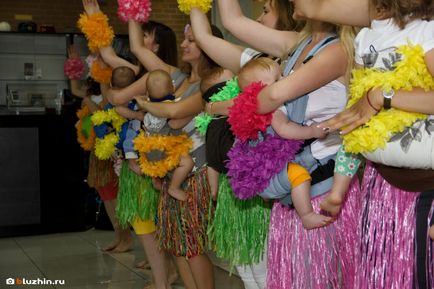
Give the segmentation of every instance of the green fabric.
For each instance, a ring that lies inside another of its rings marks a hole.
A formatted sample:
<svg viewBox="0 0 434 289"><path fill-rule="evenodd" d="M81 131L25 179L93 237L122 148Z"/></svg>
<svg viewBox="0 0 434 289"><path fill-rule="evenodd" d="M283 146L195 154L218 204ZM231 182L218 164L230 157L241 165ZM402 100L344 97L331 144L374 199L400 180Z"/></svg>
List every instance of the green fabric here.
<svg viewBox="0 0 434 289"><path fill-rule="evenodd" d="M345 152L344 147L342 144L336 156L336 162L334 172L345 176L352 177L356 174L360 166L362 161L362 157L360 154L356 154Z"/></svg>
<svg viewBox="0 0 434 289"><path fill-rule="evenodd" d="M119 180L119 190L117 200L116 212L119 222L122 226L126 226L134 221L138 216L142 221L154 220L156 215L159 196L159 194L153 187L151 178L147 176L139 176L128 168L128 162L124 161L122 164Z"/></svg>
<svg viewBox="0 0 434 289"><path fill-rule="evenodd" d="M89 116L85 116L82 120L82 132L85 137L88 138L90 134L90 130L93 128L93 124L91 120L91 115L87 115Z"/></svg>
<svg viewBox="0 0 434 289"><path fill-rule="evenodd" d="M210 97L210 102L219 102L229 100L234 98L240 93L240 89L238 85L237 78L232 79L227 81L225 86L221 90ZM209 124L214 118L214 117L206 113L200 113L195 119L196 128L200 135L205 135Z"/></svg>
<svg viewBox="0 0 434 289"><path fill-rule="evenodd" d="M213 249L218 257L228 260L232 270L235 265L248 265L260 262L263 258L268 232L271 204L266 202L262 198L258 197L247 200L241 200L234 197L226 175L220 174L219 188L214 218L211 222L208 231L211 249Z"/></svg>

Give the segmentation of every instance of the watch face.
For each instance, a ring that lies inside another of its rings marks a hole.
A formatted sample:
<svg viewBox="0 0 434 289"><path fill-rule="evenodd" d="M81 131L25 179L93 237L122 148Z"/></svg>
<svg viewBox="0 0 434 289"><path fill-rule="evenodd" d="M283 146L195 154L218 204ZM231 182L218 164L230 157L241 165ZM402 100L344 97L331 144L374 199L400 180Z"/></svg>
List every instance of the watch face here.
<svg viewBox="0 0 434 289"><path fill-rule="evenodd" d="M390 90L388 91L383 91L383 97L388 98L392 98L394 95L394 90Z"/></svg>

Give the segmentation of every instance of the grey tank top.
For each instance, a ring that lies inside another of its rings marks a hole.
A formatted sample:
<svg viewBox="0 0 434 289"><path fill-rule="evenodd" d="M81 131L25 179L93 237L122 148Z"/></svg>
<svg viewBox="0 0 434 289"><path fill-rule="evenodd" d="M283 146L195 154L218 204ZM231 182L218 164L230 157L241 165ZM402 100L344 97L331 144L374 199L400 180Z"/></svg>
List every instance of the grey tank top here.
<svg viewBox="0 0 434 289"><path fill-rule="evenodd" d="M199 135L196 131L194 117L182 130L192 139L193 143L193 147L190 151L190 154L195 164L193 172L197 169L202 167L205 163L205 141L204 137ZM179 88L182 83L188 76L179 70L177 70L171 74L172 80L176 89ZM199 91L200 87L200 81L197 81L189 86L186 90L180 97L182 99L187 98Z"/></svg>

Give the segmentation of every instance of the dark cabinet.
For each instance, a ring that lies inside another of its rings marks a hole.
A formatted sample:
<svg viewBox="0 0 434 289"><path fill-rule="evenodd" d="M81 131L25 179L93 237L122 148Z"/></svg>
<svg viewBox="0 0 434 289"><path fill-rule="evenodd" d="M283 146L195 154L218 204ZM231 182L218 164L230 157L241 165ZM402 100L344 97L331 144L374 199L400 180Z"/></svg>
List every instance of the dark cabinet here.
<svg viewBox="0 0 434 289"><path fill-rule="evenodd" d="M87 160L87 156L77 144L74 124L76 120L74 108L69 108L61 115L50 114L30 115L6 115L0 116L0 147L2 151L0 155L0 225L0 236L71 231L83 230L93 225L93 220L95 216L95 196L93 190L89 189L85 181L86 175L85 164Z"/></svg>

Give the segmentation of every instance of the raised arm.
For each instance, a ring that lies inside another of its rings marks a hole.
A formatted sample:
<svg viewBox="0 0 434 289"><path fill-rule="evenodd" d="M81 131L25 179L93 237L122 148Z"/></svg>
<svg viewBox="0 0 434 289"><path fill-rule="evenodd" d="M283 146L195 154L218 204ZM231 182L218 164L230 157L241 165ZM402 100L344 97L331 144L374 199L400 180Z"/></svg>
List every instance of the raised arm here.
<svg viewBox="0 0 434 289"><path fill-rule="evenodd" d="M125 66L130 67L134 71L136 75L139 73L139 67L118 56L110 45L106 47L103 47L99 49L100 54L105 63L109 65L110 67L115 68L121 66ZM100 9L97 0L82 0L83 7L87 15L91 15L95 13L100 12Z"/></svg>
<svg viewBox="0 0 434 289"><path fill-rule="evenodd" d="M298 33L291 31L280 31L261 24L249 18L244 16L240 7L238 0L218 0L218 4L221 20L224 27L231 32L234 36L255 49L273 56L280 57L287 53L292 46L295 45L298 38Z"/></svg>
<svg viewBox="0 0 434 289"><path fill-rule="evenodd" d="M82 101L82 104L87 105L91 113L95 112L96 111L101 110L101 107L90 99L90 97L84 97Z"/></svg>
<svg viewBox="0 0 434 289"><path fill-rule="evenodd" d="M328 46L321 51L307 63L303 65L291 74L277 82L264 88L258 95L259 106L258 113L266 113L274 111L280 106L287 101L292 100L304 95L309 92L317 89L332 81L337 79L345 74L347 66L347 57L343 47L339 42Z"/></svg>
<svg viewBox="0 0 434 289"><path fill-rule="evenodd" d="M355 26L370 26L368 0L296 0L296 12L297 16L331 23Z"/></svg>
<svg viewBox="0 0 434 289"><path fill-rule="evenodd" d="M75 79L70 79L70 85L72 94L78 97L83 98L87 96L87 87L83 85L81 85L80 81ZM68 58L80 58L80 54L79 56L77 49L72 45L70 45L67 50L68 52Z"/></svg>
<svg viewBox="0 0 434 289"><path fill-rule="evenodd" d="M143 101L144 100L139 97L136 98L139 106L144 110L149 112L158 117L173 118L178 119L185 118L190 116L194 116L201 112L203 108L203 103L201 94L202 93L198 92L194 94L177 102L167 103L159 103Z"/></svg>
<svg viewBox="0 0 434 289"><path fill-rule="evenodd" d="M166 63L157 56L156 53L158 50L158 45L154 46L155 51L150 50L149 48L145 46L144 39L144 35L140 25L140 23L130 19L128 23L129 29L130 49L140 62L148 71L152 71L158 69L164 70L169 73L173 72L176 68Z"/></svg>
<svg viewBox="0 0 434 289"><path fill-rule="evenodd" d="M244 47L233 44L223 39L213 36L211 31L211 27L207 17L202 11L196 8L192 8L190 12L190 19L195 40L198 43L202 50L218 64L222 67L230 70L236 74L240 68L240 60Z"/></svg>
<svg viewBox="0 0 434 289"><path fill-rule="evenodd" d="M137 73L138 75L140 69L139 66L135 65L124 59L118 56L114 50L113 47L109 46L108 47L104 47L99 49L100 54L105 63L107 64L114 69L121 66L125 66L131 68L137 76Z"/></svg>
<svg viewBox="0 0 434 289"><path fill-rule="evenodd" d="M78 97L83 98L87 96L87 90L86 86L83 86L81 85L79 80L72 80L71 78L70 82L71 90L72 94Z"/></svg>

